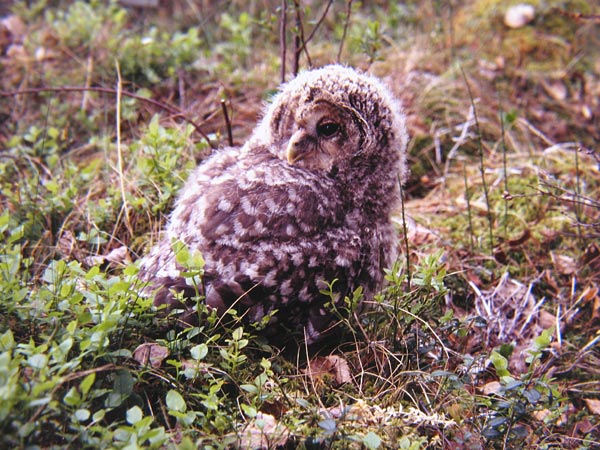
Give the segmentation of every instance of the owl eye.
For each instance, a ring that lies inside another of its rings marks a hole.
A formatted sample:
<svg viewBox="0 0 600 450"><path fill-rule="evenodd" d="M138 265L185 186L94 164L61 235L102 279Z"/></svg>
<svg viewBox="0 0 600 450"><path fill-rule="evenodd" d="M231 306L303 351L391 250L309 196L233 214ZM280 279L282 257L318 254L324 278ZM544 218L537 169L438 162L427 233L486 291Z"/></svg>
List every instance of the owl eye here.
<svg viewBox="0 0 600 450"><path fill-rule="evenodd" d="M334 136L340 129L340 125L334 122L323 122L318 124L316 128L317 133L319 137L324 137L328 138Z"/></svg>

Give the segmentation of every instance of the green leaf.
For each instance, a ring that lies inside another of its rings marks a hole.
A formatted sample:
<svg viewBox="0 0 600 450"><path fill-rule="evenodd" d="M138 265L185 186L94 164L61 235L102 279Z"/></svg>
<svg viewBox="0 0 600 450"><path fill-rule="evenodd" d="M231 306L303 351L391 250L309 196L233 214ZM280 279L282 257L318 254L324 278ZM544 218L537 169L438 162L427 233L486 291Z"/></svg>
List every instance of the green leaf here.
<svg viewBox="0 0 600 450"><path fill-rule="evenodd" d="M247 417L252 418L256 417L257 415L257 410L253 407L249 405L245 404L241 404L241 408L243 412Z"/></svg>
<svg viewBox="0 0 600 450"><path fill-rule="evenodd" d="M238 327L238 328L234 330L232 334L232 338L237 341L241 340L241 339L243 335L243 327Z"/></svg>
<svg viewBox="0 0 600 450"><path fill-rule="evenodd" d="M537 403L540 399L541 397L541 393L535 389L533 387L532 389L528 389L523 391L523 396L527 399L529 403L533 405Z"/></svg>
<svg viewBox="0 0 600 450"><path fill-rule="evenodd" d="M75 411L74 416L76 420L80 422L84 422L88 420L90 416L91 415L89 410L87 409L79 409Z"/></svg>
<svg viewBox="0 0 600 450"><path fill-rule="evenodd" d="M47 366L48 358L46 355L42 354L36 354L30 356L27 361L29 366L35 369L39 370Z"/></svg>
<svg viewBox="0 0 600 450"><path fill-rule="evenodd" d="M179 392L174 390L170 390L166 396L166 403L169 410L180 412L185 412L187 408L185 401Z"/></svg>
<svg viewBox="0 0 600 450"><path fill-rule="evenodd" d="M134 425L140 421L143 417L143 413L141 409L137 406L135 406L126 411L126 419L129 424Z"/></svg>
<svg viewBox="0 0 600 450"><path fill-rule="evenodd" d="M497 375L500 377L510 376L508 369L508 360L498 352L494 351L490 354L490 359L495 368Z"/></svg>
<svg viewBox="0 0 600 450"><path fill-rule="evenodd" d="M257 386L250 384L243 384L239 387L243 390L251 394L255 394L254 395L258 394L259 390L258 390Z"/></svg>
<svg viewBox="0 0 600 450"><path fill-rule="evenodd" d="M106 407L117 407L121 405L123 401L129 397L133 391L134 382L133 378L129 372L125 370L120 370L115 374L115 378L113 384L113 390L106 399Z"/></svg>
<svg viewBox="0 0 600 450"><path fill-rule="evenodd" d="M83 395L87 395L87 394L91 388L95 381L96 375L95 371L94 373L89 374L84 378L80 384L80 389Z"/></svg>
<svg viewBox="0 0 600 450"><path fill-rule="evenodd" d="M190 252L186 245L182 242L177 240L172 243L173 254L175 254L176 262L185 268L189 267L189 262L191 257Z"/></svg>
<svg viewBox="0 0 600 450"><path fill-rule="evenodd" d="M376 434L373 432L369 432L363 439L363 444L369 449L374 449L372 450L379 448L382 442L380 437Z"/></svg>
<svg viewBox="0 0 600 450"><path fill-rule="evenodd" d="M190 349L190 353L193 359L198 361L204 359L208 353L208 346L204 343L202 343L195 346Z"/></svg>
<svg viewBox="0 0 600 450"><path fill-rule="evenodd" d="M331 434L333 434L337 429L337 424L335 420L333 419L324 419L318 423L318 426L323 429L326 433Z"/></svg>
<svg viewBox="0 0 600 450"><path fill-rule="evenodd" d="M10 329L9 328L0 338L0 352L4 352L12 350L15 344L14 337Z"/></svg>
<svg viewBox="0 0 600 450"><path fill-rule="evenodd" d="M65 395L63 399L64 403L69 406L75 406L80 404L81 402L81 397L79 393L75 387L73 385Z"/></svg>

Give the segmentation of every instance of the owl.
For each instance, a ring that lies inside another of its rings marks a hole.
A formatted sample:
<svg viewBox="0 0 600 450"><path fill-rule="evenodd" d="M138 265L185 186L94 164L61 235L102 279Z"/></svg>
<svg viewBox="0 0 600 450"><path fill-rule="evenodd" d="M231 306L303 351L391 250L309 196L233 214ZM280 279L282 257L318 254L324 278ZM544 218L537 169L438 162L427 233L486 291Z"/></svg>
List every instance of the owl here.
<svg viewBox="0 0 600 450"><path fill-rule="evenodd" d="M384 84L375 77L341 65L332 65L302 73L281 88L248 140L242 147L217 150L194 171L178 196L162 238L140 262L140 276L156 289L154 304L179 311L179 321L194 326L199 319L195 308L199 295L208 307L223 316L231 307L248 322L267 321L270 332L281 337L296 335L308 343L314 343L335 330L345 299L361 286L365 299L382 289L384 269L391 266L397 257L397 234L390 217L400 198L400 185L406 176L405 161L407 138L405 119L399 103ZM183 276L174 254L175 242L183 242L192 253L199 252L205 261L201 284Z"/></svg>

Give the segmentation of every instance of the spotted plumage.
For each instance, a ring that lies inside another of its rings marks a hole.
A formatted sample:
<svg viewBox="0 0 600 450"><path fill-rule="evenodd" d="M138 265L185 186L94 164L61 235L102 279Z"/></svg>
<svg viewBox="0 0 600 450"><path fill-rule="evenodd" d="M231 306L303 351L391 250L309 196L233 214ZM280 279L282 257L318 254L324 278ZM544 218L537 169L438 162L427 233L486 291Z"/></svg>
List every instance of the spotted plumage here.
<svg viewBox="0 0 600 450"><path fill-rule="evenodd" d="M397 234L389 218L399 199L399 184L405 177L404 163L407 138L403 114L389 90L376 78L338 65L304 72L283 86L244 147L223 149L216 152L193 172L178 198L163 237L141 262L141 276L158 289L154 304L184 309L181 320L192 325L197 318L192 302L181 304L174 294L179 291L191 298L196 290L181 274L172 249L173 240L183 241L191 251L199 251L205 259L205 271L200 289L207 305L222 314L232 306L249 321L258 321L275 310L272 332L297 331L310 342L317 341L331 330L337 319L325 305L331 299L320 292L331 282L339 303L361 285L367 298L382 287L384 268L389 267L396 257Z"/></svg>

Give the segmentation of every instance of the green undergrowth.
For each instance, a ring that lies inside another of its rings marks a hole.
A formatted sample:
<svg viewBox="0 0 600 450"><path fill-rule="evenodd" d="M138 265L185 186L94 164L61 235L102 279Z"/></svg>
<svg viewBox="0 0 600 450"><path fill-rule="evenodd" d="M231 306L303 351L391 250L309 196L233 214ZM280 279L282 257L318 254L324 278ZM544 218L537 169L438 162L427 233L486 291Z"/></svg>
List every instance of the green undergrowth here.
<svg viewBox="0 0 600 450"><path fill-rule="evenodd" d="M301 68L339 60L381 75L405 104L411 138L405 208L396 218L402 256L386 273L387 288L370 299L359 289L332 311L340 320L340 336L312 348L264 336L264 324L247 325L233 312L219 319L197 300L202 325L182 330L153 309L151 297L137 276L137 259L156 241L177 194L191 170L217 146L226 144L225 105L235 141L244 142L263 105L279 85L281 2L230 2L220 6L177 1L160 9L126 8L118 2L39 2L13 4L25 30L7 44L0 40L0 203L0 448L301 448L306 449L545 448L592 449L598 440L598 320L600 188L597 124L598 55L592 2L534 2L538 12L531 26L511 31L502 27L503 2L475 1L450 8L442 2L408 2L402 6L333 1L332 6L287 2L287 80L291 77L295 36L312 37L299 52ZM181 251L189 276L202 276L204 259ZM574 8L584 17L567 14Z"/></svg>

